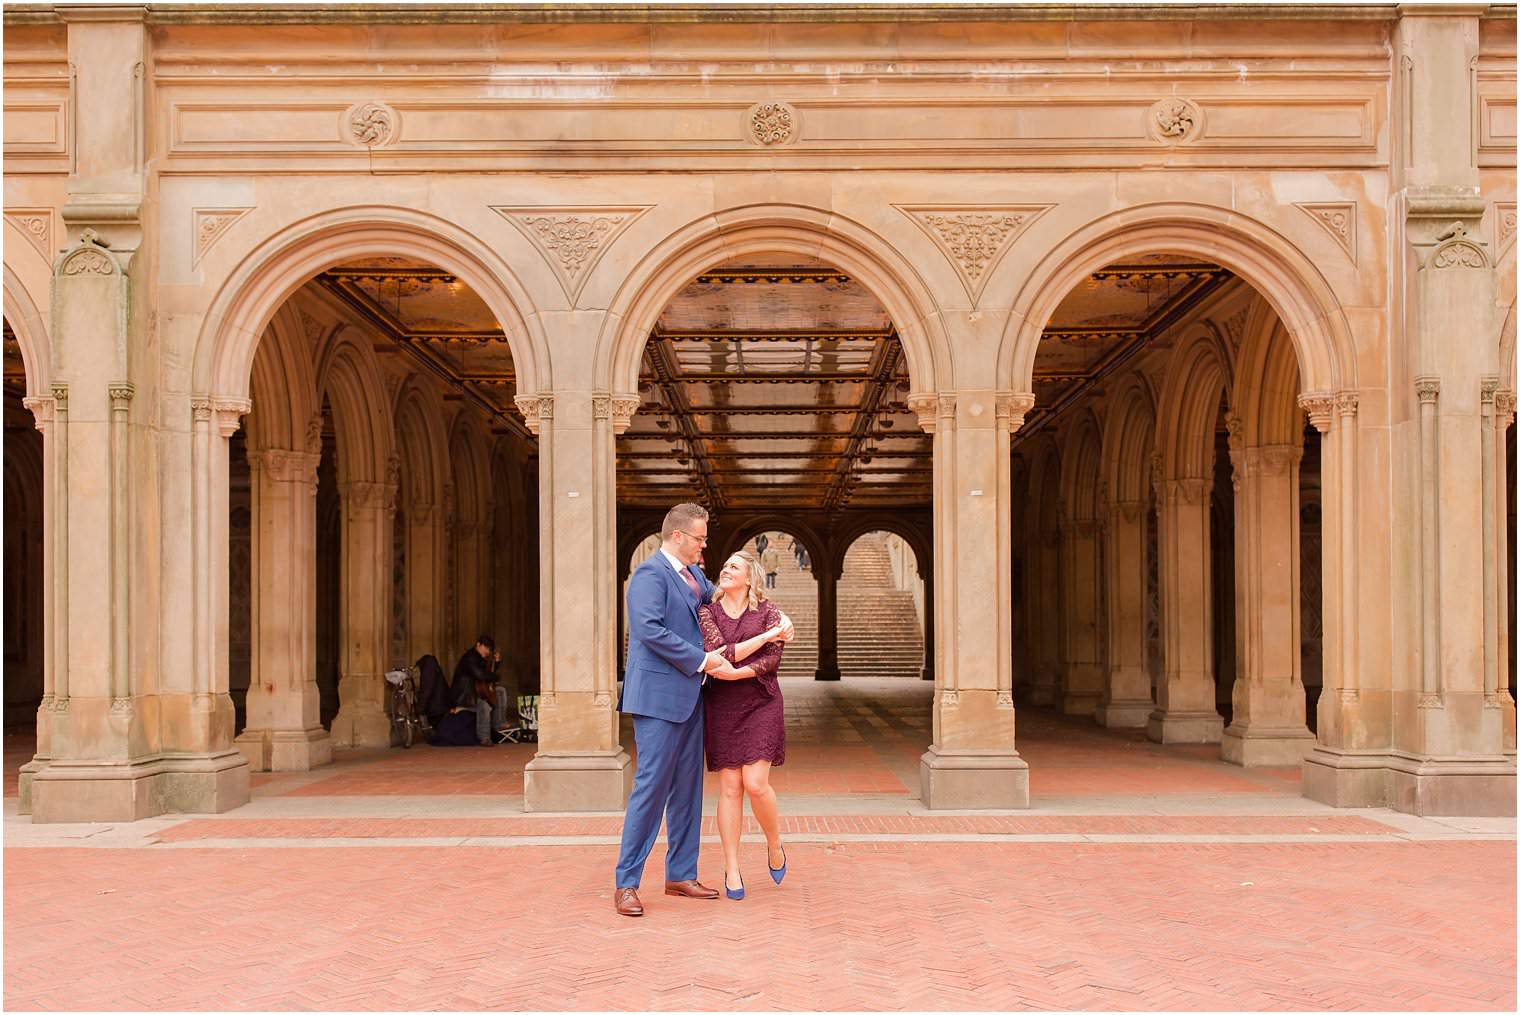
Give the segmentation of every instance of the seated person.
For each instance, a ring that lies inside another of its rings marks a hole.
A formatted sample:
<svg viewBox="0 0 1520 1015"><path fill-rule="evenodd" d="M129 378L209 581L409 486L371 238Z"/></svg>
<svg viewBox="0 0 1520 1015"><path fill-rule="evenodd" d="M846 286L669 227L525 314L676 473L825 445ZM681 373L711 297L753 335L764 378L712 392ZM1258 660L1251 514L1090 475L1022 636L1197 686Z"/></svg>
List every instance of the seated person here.
<svg viewBox="0 0 1520 1015"><path fill-rule="evenodd" d="M495 671L501 657L495 646L494 639L487 633L478 637L474 646L464 652L456 666L451 685L455 708L475 711L477 743L490 747L492 730L500 728L506 724L507 704L505 691L500 685Z"/></svg>

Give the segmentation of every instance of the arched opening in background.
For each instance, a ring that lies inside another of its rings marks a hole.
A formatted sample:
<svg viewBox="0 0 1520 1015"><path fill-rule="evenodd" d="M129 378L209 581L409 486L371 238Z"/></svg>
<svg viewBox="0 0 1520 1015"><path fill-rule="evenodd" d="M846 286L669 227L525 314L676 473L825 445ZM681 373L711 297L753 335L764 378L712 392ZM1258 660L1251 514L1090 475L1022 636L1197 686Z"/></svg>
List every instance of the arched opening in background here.
<svg viewBox="0 0 1520 1015"><path fill-rule="evenodd" d="M36 714L44 693L43 540L43 440L30 410L23 404L27 385L26 368L16 336L7 318L3 336L4 446L4 708L6 732L28 740L36 729Z"/></svg>
<svg viewBox="0 0 1520 1015"><path fill-rule="evenodd" d="M839 628L839 669L843 679L870 677L920 679L924 666L924 618L930 605L925 602L925 584L919 575L915 553L903 537L893 532L875 531L858 536L846 550L838 594Z"/></svg>

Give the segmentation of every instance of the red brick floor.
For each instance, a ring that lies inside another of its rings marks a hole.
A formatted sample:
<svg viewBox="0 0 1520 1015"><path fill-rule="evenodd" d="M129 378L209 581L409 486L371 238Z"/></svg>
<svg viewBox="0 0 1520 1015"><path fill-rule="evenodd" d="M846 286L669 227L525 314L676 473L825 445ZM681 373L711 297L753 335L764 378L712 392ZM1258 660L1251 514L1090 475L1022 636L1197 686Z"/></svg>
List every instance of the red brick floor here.
<svg viewBox="0 0 1520 1015"><path fill-rule="evenodd" d="M615 917L609 901L619 815L523 815L521 776L532 747L339 751L337 763L316 772L255 775L253 806L225 815L158 819L135 826L32 826L6 805L4 1005L32 1009L303 1009L800 1010L1220 1009L1515 1010L1515 844L1512 824L1496 838L1432 823L1415 836L1406 815L1338 812L1301 799L1296 770L1243 770L1219 762L1216 747L1160 747L1136 731L1110 731L1034 709L1019 711L1019 750L1030 764L1033 813L940 815L917 808L919 757L928 741L930 688L916 682L787 683L789 763L776 771L791 870L783 887L770 884L753 823L742 851L750 894L742 903L675 900L661 895L663 844L646 869L643 920ZM721 880L721 855L708 817L700 872L713 885ZM31 746L6 738L6 794Z"/></svg>
<svg viewBox="0 0 1520 1015"><path fill-rule="evenodd" d="M5 1005L31 1009L743 1009L1274 1009L1515 1010L1514 843L1022 845L875 842L791 847L789 879L778 888L760 875L758 846L744 902L672 900L657 892L661 855L651 857L643 919L618 918L609 906L610 854L606 846L523 847L493 852L431 848L151 849L12 849L6 857Z"/></svg>

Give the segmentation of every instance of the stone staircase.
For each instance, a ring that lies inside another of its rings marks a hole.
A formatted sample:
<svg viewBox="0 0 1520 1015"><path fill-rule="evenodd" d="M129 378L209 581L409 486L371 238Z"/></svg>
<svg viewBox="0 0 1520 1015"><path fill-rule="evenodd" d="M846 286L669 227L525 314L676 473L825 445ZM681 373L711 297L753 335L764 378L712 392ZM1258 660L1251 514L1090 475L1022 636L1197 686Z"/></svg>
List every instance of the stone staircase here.
<svg viewBox="0 0 1520 1015"><path fill-rule="evenodd" d="M818 613L816 581L811 571L800 568L790 547L791 537L772 533L770 538L780 557L776 588L767 590L768 597L792 620L798 636L786 646L778 676L784 678L795 677L813 679L818 665ZM752 540L745 548L759 557Z"/></svg>
<svg viewBox="0 0 1520 1015"><path fill-rule="evenodd" d="M857 540L846 553L843 574L837 586L839 632L838 637L839 667L843 678L865 677L920 678L923 664L923 638L912 592L898 590L893 582L890 556L883 537L870 533Z"/></svg>

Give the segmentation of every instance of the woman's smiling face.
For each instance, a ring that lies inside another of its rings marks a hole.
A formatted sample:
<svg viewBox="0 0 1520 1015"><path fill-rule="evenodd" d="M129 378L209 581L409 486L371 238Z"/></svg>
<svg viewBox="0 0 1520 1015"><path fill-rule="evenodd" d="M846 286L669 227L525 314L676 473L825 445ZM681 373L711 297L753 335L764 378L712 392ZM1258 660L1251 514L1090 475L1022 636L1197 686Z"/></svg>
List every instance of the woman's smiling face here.
<svg viewBox="0 0 1520 1015"><path fill-rule="evenodd" d="M727 560L720 572L718 582L720 589L727 591L737 588L746 588L749 583L748 567L743 558L736 554Z"/></svg>

